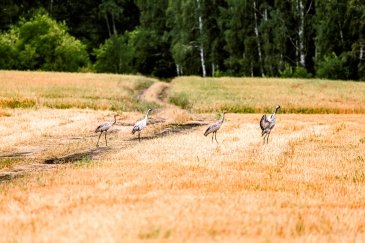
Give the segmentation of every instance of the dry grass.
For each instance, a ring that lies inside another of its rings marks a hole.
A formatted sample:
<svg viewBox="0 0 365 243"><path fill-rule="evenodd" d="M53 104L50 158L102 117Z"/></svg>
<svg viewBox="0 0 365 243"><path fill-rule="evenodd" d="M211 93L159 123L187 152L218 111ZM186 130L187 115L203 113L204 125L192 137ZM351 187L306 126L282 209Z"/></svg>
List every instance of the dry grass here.
<svg viewBox="0 0 365 243"><path fill-rule="evenodd" d="M122 111L145 110L146 104L137 99L138 94L144 89L151 85L156 80L140 76L107 74L79 73L30 72L6 71L0 71L0 108L18 108L43 107L67 109L70 108L84 108Z"/></svg>
<svg viewBox="0 0 365 243"><path fill-rule="evenodd" d="M278 124L272 133L269 145L262 145L258 123L260 114L244 115L227 114L227 119L217 137L221 144L211 143L211 138L202 136L205 127L198 128L190 132L142 141L131 140L130 127L117 126L110 137L110 152L101 155L96 158L58 167L54 170L32 173L22 178L0 184L0 242L69 242L133 242L145 240L183 242L205 242L209 241L228 242L254 241L263 242L292 241L305 242L363 242L365 238L365 122L362 115L278 115ZM96 140L93 130L96 123L111 118L112 113L89 110L40 110L34 111L18 110L9 117L0 117L2 152L10 152L23 147L43 148L42 152L35 151L30 157L36 161L50 155L64 153L63 148L73 151L94 147ZM138 113L123 113L117 122L130 122L143 115ZM149 135L161 128L157 125L148 127L143 135ZM46 128L37 133L39 124ZM214 115L205 115L205 118L214 119ZM23 128L21 134L14 131ZM161 113L152 116L165 116Z"/></svg>
<svg viewBox="0 0 365 243"><path fill-rule="evenodd" d="M282 112L291 113L321 114L326 113L365 113L365 83L358 82L297 79L257 78L211 78L189 77L180 77L172 80L172 88L169 92L169 99L174 103L184 108L188 108L195 112L214 112L218 110L225 110L238 113L254 113L271 112L275 104L279 104L283 107Z"/></svg>
<svg viewBox="0 0 365 243"><path fill-rule="evenodd" d="M212 121L217 118L212 114L194 114L165 104L157 95L167 85L137 76L12 72L0 71L0 102L4 108L0 112L0 173L29 170L24 176L13 180L0 182L0 242L133 242L149 240L157 242L248 242L365 242L365 121L361 114L334 115L308 115L278 114L278 123L271 135L269 145L263 145L258 123L261 114L229 114L217 136L219 145L202 135L206 126L167 136L153 137L157 133L164 131L167 125L184 123L193 120ZM272 109L272 96L284 107L284 112L325 112L346 113L363 112L364 84L352 83L298 80L259 79L254 86L251 79L218 79L180 78L174 81L170 96L177 94L177 102L184 102L179 94L186 93L187 103L194 111L217 111L223 109L240 112L251 112ZM120 117L108 136L109 147L105 147L102 137L98 154L93 157L85 156L73 163L51 166L49 170L35 170L37 164L54 157L94 150L97 139L96 125L113 119L113 102L122 103L117 109ZM141 135L146 138L140 144L131 133L131 124L144 115L139 112L120 112L120 110L139 109L145 111L144 103L136 99L137 93L154 82L153 86L142 95L149 102L165 107L152 112L152 120L164 122L148 126ZM82 109L50 109L68 104ZM87 109L89 103L95 105ZM19 107L26 109L8 109Z"/></svg>

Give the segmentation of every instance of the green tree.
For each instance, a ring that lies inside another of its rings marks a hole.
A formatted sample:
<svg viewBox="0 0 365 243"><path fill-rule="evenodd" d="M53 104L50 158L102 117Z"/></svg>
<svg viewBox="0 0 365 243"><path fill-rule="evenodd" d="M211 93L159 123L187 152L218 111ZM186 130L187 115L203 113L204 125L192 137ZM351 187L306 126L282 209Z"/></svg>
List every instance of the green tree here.
<svg viewBox="0 0 365 243"><path fill-rule="evenodd" d="M364 73L360 70L364 70L364 61L362 56L364 52L364 33L365 29L364 25L365 13L365 9L364 4L357 0L346 1L344 0L339 0L334 2L330 1L318 2L316 8L316 45L317 53L316 60L318 76L322 77L325 72L330 79L333 75L335 78L348 79L360 79L364 78ZM334 72L338 72L338 74L330 74L323 70L330 70L328 66L338 66L339 64L341 68L333 69Z"/></svg>
<svg viewBox="0 0 365 243"><path fill-rule="evenodd" d="M89 60L85 45L68 34L66 25L63 23L58 23L43 12L39 12L29 20L23 19L6 34L5 33L1 39L6 40L11 47L10 51L5 51L0 54L1 56L4 52L8 59L11 59L11 63L15 63L12 68L21 69L36 69L54 71L78 71L79 68L87 64Z"/></svg>
<svg viewBox="0 0 365 243"><path fill-rule="evenodd" d="M6 31L10 29L12 25L16 24L22 16L24 18L28 18L33 15L35 11L42 7L45 1L37 0L31 0L33 1L25 0L2 0L0 6L0 31Z"/></svg>
<svg viewBox="0 0 365 243"><path fill-rule="evenodd" d="M207 63L208 75L214 76L218 73L225 72L226 68L224 64L224 60L228 57L228 53L224 49L226 42L224 38L223 39L224 33L219 26L220 15L221 13L220 9L228 6L225 0L204 0L204 10L203 15L205 20L204 25L205 23L206 36L207 40L206 44L207 54Z"/></svg>
<svg viewBox="0 0 365 243"><path fill-rule="evenodd" d="M96 58L95 69L98 72L123 73L133 73L134 71L132 64L135 50L131 43L131 39L135 33L128 33L128 32L123 35L115 35L105 41L105 43L100 46L100 48L94 50Z"/></svg>
<svg viewBox="0 0 365 243"><path fill-rule="evenodd" d="M1 55L0 62L0 69L13 69L17 67L17 52L16 47L15 45L18 40L17 34L12 31L7 32L9 33L0 34L0 57Z"/></svg>
<svg viewBox="0 0 365 243"><path fill-rule="evenodd" d="M219 0L180 0L174 1L170 0L167 12L169 26L171 29L170 33L171 39L171 51L175 62L178 75L198 74L204 76L209 75L213 75L216 69L219 70L225 69L224 64L224 60L227 55L223 48L225 44L225 40L221 38L222 32L219 26L219 22L220 8L226 5L225 1Z"/></svg>
<svg viewBox="0 0 365 243"><path fill-rule="evenodd" d="M227 0L227 8L221 8L220 26L222 31L224 31L224 36L226 44L225 49L228 52L229 56L225 61L228 73L235 76L255 76L260 75L257 48L257 38L254 32L253 9L253 4L248 0Z"/></svg>
<svg viewBox="0 0 365 243"><path fill-rule="evenodd" d="M168 34L169 30L166 23L166 11L168 4L168 0L150 0L152 1L137 0L136 3L140 11L140 27L136 28L136 32L134 37L135 59L134 61L136 70L140 73L165 78L171 77L176 75L173 60L169 48L170 46Z"/></svg>
<svg viewBox="0 0 365 243"><path fill-rule="evenodd" d="M198 44L199 31L197 19L195 9L196 11L196 5L195 0L170 0L167 12L168 16L168 24L171 29L170 33L171 39L171 50L175 63L178 76L179 75L184 75L201 74L201 63L199 55L199 42ZM203 41L202 37L199 41Z"/></svg>
<svg viewBox="0 0 365 243"><path fill-rule="evenodd" d="M316 73L318 77L365 80L365 4L360 0L315 1L311 0L153 0L71 0L65 1L55 0L49 1L31 0L3 0L0 9L0 68L7 68L57 70L77 70L80 65L85 62L85 54L79 55L81 48L89 53L97 71L108 70L108 72L134 72L161 77L171 77L177 75L203 75L264 76L272 76L309 77ZM35 15L40 8L48 12L50 18L63 27L49 28L47 24L38 22L37 27L28 23L35 19L24 21ZM54 37L64 36L62 32L76 37L65 37L57 42ZM21 34L19 25L14 26L21 18L24 25ZM71 64L66 69L64 63ZM112 56L118 61L112 62ZM82 43L76 44L80 39Z"/></svg>

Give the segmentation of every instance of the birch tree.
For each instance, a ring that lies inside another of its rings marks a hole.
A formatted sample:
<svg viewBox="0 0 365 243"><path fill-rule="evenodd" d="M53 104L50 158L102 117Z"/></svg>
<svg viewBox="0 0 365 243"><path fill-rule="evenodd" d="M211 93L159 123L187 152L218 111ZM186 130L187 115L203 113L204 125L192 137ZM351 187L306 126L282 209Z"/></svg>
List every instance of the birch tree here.
<svg viewBox="0 0 365 243"><path fill-rule="evenodd" d="M200 0L196 0L197 6L197 12L199 31L199 35L200 33L199 39L200 39L199 43L200 59L202 72L202 76L205 77L206 77L205 57L204 37L203 20Z"/></svg>
<svg viewBox="0 0 365 243"><path fill-rule="evenodd" d="M263 59L261 49L260 37L259 35L258 20L257 13L256 0L253 0L253 5L254 23L254 30L256 37L257 47L259 60L259 64L261 76L265 76L263 68Z"/></svg>
<svg viewBox="0 0 365 243"><path fill-rule="evenodd" d="M298 50L299 62L302 67L305 67L305 61L304 42L304 9L303 0L297 0L297 10L299 18L298 28L299 44Z"/></svg>
<svg viewBox="0 0 365 243"><path fill-rule="evenodd" d="M176 65L176 69L179 74L183 72L188 75L191 74L201 74L204 78L207 74L206 59L206 40L207 38L205 26L205 22L203 14L205 1L201 0L171 0L169 3L168 15L169 23L171 30L172 45L171 49Z"/></svg>

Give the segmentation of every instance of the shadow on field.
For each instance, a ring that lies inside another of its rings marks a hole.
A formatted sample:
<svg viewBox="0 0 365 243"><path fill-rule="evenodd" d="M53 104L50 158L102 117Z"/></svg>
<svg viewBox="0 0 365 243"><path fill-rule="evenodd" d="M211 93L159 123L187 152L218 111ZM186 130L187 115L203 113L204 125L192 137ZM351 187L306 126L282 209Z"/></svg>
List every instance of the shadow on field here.
<svg viewBox="0 0 365 243"><path fill-rule="evenodd" d="M5 181L6 181L22 177L27 173L34 171L37 171L51 169L55 167L55 165L45 164L28 164L26 165L18 166L17 168L11 171L5 172L0 173L0 182Z"/></svg>
<svg viewBox="0 0 365 243"><path fill-rule="evenodd" d="M173 134L181 133L192 129L198 127L203 126L208 124L209 123L201 122L188 122L190 123L180 124L170 124L166 127L160 132L155 134L152 138L163 137Z"/></svg>
<svg viewBox="0 0 365 243"><path fill-rule="evenodd" d="M32 152L28 151L24 151L26 152L17 152L9 154L6 154L0 155L0 158L12 158L19 157L32 154Z"/></svg>
<svg viewBox="0 0 365 243"><path fill-rule="evenodd" d="M170 124L166 126L160 131L155 133L151 136L145 136L141 135L141 141L144 140L150 140L175 134L186 132L194 128L206 125L209 123L201 122L188 122L190 123L180 124ZM130 141L134 141L138 140L138 137L137 136L127 140Z"/></svg>
<svg viewBox="0 0 365 243"><path fill-rule="evenodd" d="M92 160L95 156L112 150L112 147L100 147L98 148L90 149L85 151L73 153L59 157L50 158L43 161L43 163L30 164L20 165L14 168L13 170L0 173L0 182L4 181L8 181L14 179L19 178L23 176L29 172L36 171L45 170L53 168L59 164L73 163L82 161L87 162ZM21 156L27 155L27 153L16 153L12 154L6 155L1 155L6 158L17 158Z"/></svg>
<svg viewBox="0 0 365 243"><path fill-rule="evenodd" d="M112 149L109 147L98 147L100 148L91 149L86 151L78 152L59 157L51 158L44 161L44 164L62 164L75 162L80 161L87 161L92 160L94 156Z"/></svg>

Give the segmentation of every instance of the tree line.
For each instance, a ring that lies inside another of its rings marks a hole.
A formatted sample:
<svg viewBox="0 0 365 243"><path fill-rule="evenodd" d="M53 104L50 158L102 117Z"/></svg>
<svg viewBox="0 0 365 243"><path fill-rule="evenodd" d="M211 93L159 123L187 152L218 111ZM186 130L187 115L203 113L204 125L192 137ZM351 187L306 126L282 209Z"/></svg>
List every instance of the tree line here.
<svg viewBox="0 0 365 243"><path fill-rule="evenodd" d="M365 80L365 4L360 0L332 0L326 1L304 0L121 0L43 0L4 0L0 7L0 69L71 71L87 71L121 73L139 73L164 78L168 78L181 75L282 77L315 77L333 79Z"/></svg>

